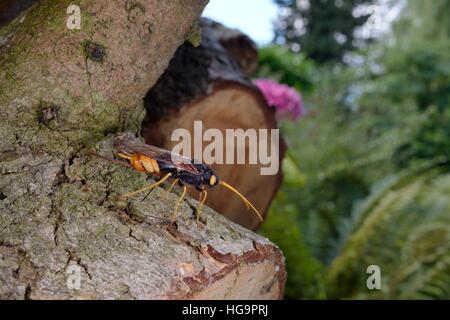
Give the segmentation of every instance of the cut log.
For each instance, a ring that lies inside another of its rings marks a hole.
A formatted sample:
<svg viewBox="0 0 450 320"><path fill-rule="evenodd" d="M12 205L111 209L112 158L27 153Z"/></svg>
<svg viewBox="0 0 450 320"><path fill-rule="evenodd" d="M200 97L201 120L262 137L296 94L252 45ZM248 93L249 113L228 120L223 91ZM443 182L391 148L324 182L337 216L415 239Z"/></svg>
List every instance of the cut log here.
<svg viewBox="0 0 450 320"><path fill-rule="evenodd" d="M231 56L238 64L240 70L246 74L244 75L250 76L257 70L259 63L257 46L249 37L238 30L230 29L217 22L207 19L202 19L202 28L209 34L208 36L219 41L222 46L226 49Z"/></svg>
<svg viewBox="0 0 450 320"><path fill-rule="evenodd" d="M15 18L22 12L39 0L2 0L0 3L0 27L7 24Z"/></svg>
<svg viewBox="0 0 450 320"><path fill-rule="evenodd" d="M163 72L178 46L182 44L206 4L204 0L176 1L105 1L77 1L81 8L83 29L74 31L66 29L67 9L73 0L41 0L0 29L0 189L0 299L160 299L183 298L278 298L282 296L285 274L281 252L267 240L244 229L206 208L199 225L193 217L194 201L189 199L181 204L177 223L169 229L168 220L173 212L177 195L157 189L144 202L138 197L123 202L116 196L147 185L146 176L129 169L90 157L87 152L92 148L103 154L112 155L111 134L121 131L138 131L144 111L141 99ZM250 286L243 291L244 282Z"/></svg>
<svg viewBox="0 0 450 320"><path fill-rule="evenodd" d="M238 36L236 31L230 31L218 24L202 18L202 41L200 47L194 47L188 42L178 49L168 68L158 82L146 96L144 101L147 112L142 128L142 134L147 143L171 150L179 142L170 140L174 129L186 129L194 135L194 121L202 121L204 129L217 128L225 135L225 129L277 129L277 123L273 109L269 108L262 94L242 72L239 65L245 66L248 72L252 69L249 57L254 53L255 45L250 39L242 34ZM261 213L265 216L271 202L281 183L281 172L271 176L260 175L261 164L212 164L211 166L220 178L232 185L248 198ZM207 205L234 221L252 230L259 228L260 223L258 217L247 210L239 198L232 195L225 189L216 188L208 193ZM279 160L280 164L284 151L284 144L281 139ZM242 56L240 65L235 58L235 56ZM197 196L196 190L191 190L191 196ZM209 142L204 142L203 147L207 146ZM227 49L232 47L233 53ZM246 154L248 160L248 144ZM235 154L239 151L236 146Z"/></svg>

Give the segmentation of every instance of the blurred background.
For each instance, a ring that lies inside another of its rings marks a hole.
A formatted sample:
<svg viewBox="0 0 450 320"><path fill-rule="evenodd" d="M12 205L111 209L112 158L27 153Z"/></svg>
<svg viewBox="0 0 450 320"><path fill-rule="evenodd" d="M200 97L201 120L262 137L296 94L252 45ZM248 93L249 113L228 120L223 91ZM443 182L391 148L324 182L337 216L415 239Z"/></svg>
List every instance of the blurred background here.
<svg viewBox="0 0 450 320"><path fill-rule="evenodd" d="M302 94L306 114L299 120L286 119L279 122L290 149L284 164L284 183L271 208L269 217L260 232L280 246L286 257L288 274L286 298L295 299L355 298L367 299L446 299L450 296L450 0L212 0L203 15L248 34L260 47L260 66L255 78L269 78L292 86ZM378 265L381 269L382 290L368 290L366 285L368 265Z"/></svg>

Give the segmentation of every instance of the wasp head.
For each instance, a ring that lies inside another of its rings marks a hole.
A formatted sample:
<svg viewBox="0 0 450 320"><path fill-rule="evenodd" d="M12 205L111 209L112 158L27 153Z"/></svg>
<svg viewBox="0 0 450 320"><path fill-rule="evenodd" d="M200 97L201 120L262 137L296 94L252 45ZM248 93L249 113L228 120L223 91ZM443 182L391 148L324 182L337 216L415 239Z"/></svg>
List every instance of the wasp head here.
<svg viewBox="0 0 450 320"><path fill-rule="evenodd" d="M197 169L201 172L202 181L202 185L206 185L211 187L215 186L219 183L219 179L215 174L211 168L204 164L198 164L196 165Z"/></svg>

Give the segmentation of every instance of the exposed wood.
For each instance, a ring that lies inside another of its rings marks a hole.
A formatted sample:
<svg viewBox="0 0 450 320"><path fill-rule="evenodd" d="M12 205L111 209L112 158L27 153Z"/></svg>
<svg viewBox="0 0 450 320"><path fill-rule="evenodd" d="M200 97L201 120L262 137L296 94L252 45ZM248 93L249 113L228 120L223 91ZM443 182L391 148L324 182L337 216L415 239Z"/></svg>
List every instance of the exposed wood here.
<svg viewBox="0 0 450 320"><path fill-rule="evenodd" d="M201 24L202 28L202 44L198 47L194 47L188 42L178 49L167 70L148 94L145 99L147 114L143 124L142 133L147 143L171 150L178 142L171 141L171 134L176 129L182 128L187 129L193 134L194 130L194 121L201 120L205 129L216 128L225 134L225 129L277 129L277 124L273 109L269 108L261 93L243 73L235 56L241 56L242 65L251 66L249 58L255 44L247 37L235 31L231 31L216 23L203 19ZM264 176L259 173L262 165L213 164L212 167L219 177L236 187L240 191L252 202L259 211L265 215L271 202L281 183L281 173L271 176ZM258 217L247 210L241 201L225 189L217 188L209 192L207 204L233 221L251 229L256 229L260 224ZM240 41L252 42L248 50L238 45ZM280 163L284 152L284 145L281 140L280 151ZM191 196L197 196L197 191L191 190ZM236 48L231 54L229 48ZM257 60L257 54L252 57ZM204 142L204 147L210 142ZM248 156L248 147L245 152Z"/></svg>

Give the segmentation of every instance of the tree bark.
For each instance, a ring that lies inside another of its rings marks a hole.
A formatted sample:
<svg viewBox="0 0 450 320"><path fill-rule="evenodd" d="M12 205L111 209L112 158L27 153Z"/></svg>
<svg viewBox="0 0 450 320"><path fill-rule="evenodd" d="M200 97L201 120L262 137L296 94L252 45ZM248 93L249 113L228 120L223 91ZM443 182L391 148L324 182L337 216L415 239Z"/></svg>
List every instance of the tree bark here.
<svg viewBox="0 0 450 320"><path fill-rule="evenodd" d="M268 241L237 226L207 209L205 213L206 220L197 225L192 218L193 199L182 204L177 224L169 229L167 222L172 213L176 196L157 190L144 202L138 199L123 202L116 196L147 184L144 176L113 164L90 158L87 151L94 148L103 153L111 153L111 135L120 131L138 132L144 113L141 100L165 69L178 46L182 44L205 5L206 0L140 1L99 0L95 1L44 0L38 2L0 30L0 105L2 116L0 123L0 262L0 297L11 299L117 299L121 298L154 299L211 297L223 298L281 297L285 275L282 256L278 249ZM70 31L66 27L66 9L72 3L81 7L82 29ZM255 291L240 291L234 281L253 283ZM262 270L250 278L248 269L254 267Z"/></svg>

